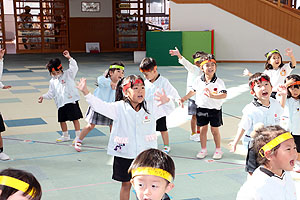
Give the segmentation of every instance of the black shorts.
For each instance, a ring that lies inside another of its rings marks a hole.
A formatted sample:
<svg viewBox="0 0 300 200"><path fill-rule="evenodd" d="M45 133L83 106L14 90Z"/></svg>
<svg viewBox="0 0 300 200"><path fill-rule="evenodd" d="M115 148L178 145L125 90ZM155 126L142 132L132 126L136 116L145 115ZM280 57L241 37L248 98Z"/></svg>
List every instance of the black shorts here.
<svg viewBox="0 0 300 200"><path fill-rule="evenodd" d="M188 115L196 115L197 113L197 104L196 106L195 100L189 99L188 100Z"/></svg>
<svg viewBox="0 0 300 200"><path fill-rule="evenodd" d="M120 157L114 156L113 167L113 172L112 179L118 181L122 182L126 182L130 181L131 178L131 174L128 173L128 170L130 166L134 159L128 159Z"/></svg>
<svg viewBox="0 0 300 200"><path fill-rule="evenodd" d="M255 170L255 169L259 167L259 164L257 162L257 156L253 147L249 148L248 149L247 156L246 158L246 162L245 171L249 173L253 173Z"/></svg>
<svg viewBox="0 0 300 200"><path fill-rule="evenodd" d="M212 109L202 108L198 107L197 110L197 116L196 114L197 120L197 126L204 126L209 124L213 127L221 127L219 126L223 125L222 116L222 110Z"/></svg>
<svg viewBox="0 0 300 200"><path fill-rule="evenodd" d="M156 121L156 131L167 131L168 129L167 130L166 120L166 116L165 116L163 117L162 117Z"/></svg>
<svg viewBox="0 0 300 200"><path fill-rule="evenodd" d="M5 131L5 127L3 119L1 113L0 114L0 133L4 131Z"/></svg>
<svg viewBox="0 0 300 200"><path fill-rule="evenodd" d="M76 103L69 103L64 105L63 107L59 108L58 113L58 122L62 122L78 120L78 119L83 118L82 112L81 112L78 101L74 102Z"/></svg>
<svg viewBox="0 0 300 200"><path fill-rule="evenodd" d="M300 153L300 135L293 135L295 143L297 147L297 152Z"/></svg>

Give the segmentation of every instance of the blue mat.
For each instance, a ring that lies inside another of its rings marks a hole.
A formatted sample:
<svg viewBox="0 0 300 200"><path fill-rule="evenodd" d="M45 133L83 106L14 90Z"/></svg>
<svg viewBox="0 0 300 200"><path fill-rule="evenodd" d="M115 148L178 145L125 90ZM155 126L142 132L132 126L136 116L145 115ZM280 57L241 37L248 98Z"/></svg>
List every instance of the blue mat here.
<svg viewBox="0 0 300 200"><path fill-rule="evenodd" d="M91 131L90 131L86 137L90 137L101 136L105 136L105 134L99 130L95 128ZM76 137L75 132L75 130L68 130L68 132L70 135L71 139L74 139ZM61 135L62 135L62 131L56 131Z"/></svg>
<svg viewBox="0 0 300 200"><path fill-rule="evenodd" d="M15 127L26 126L37 125L48 124L41 118L29 118L25 119L9 120L4 120L5 124L9 127Z"/></svg>

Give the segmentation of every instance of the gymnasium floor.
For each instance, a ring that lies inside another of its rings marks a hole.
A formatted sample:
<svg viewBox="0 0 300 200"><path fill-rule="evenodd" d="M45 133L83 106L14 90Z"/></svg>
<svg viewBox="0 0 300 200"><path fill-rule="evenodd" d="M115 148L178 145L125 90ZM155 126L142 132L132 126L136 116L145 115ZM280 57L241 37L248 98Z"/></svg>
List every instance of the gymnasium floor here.
<svg viewBox="0 0 300 200"><path fill-rule="evenodd" d="M112 158L105 153L109 137L109 131L108 127L97 126L84 141L83 151L79 153L75 151L70 142L57 144L55 140L60 136L60 127L57 121L57 110L53 100L49 101L45 100L41 105L37 101L39 96L47 91L50 77L44 66L50 58L60 57L63 62L63 66L67 69L67 60L58 54L34 54L30 55L5 55L4 70L2 81L5 85L12 85L12 89L0 91L0 110L4 118L7 130L3 134L5 151L12 159L8 161L0 161L0 169L11 167L30 171L36 176L43 188L43 200L92 199L117 200L119 196L120 183L111 180L112 168ZM217 75L224 80L228 91L228 97L223 106L223 117L224 125L221 129L223 155L223 159L216 161L211 160L214 149L214 143L209 132L208 150L209 154L206 159L199 160L194 157L200 149L200 144L189 140L190 129L187 108L177 108L168 120L171 149L170 154L175 161L176 169L175 188L168 194L175 200L234 200L237 192L246 179L246 174L244 170L244 158L241 146L235 154L229 152L228 143L235 135L243 107L252 100L247 84L247 79L241 75L245 66L252 72L263 71L263 64L219 63L217 71ZM79 65L79 70L76 81L83 77L87 78L90 91L94 90L96 77L102 74L112 61L123 61L126 66L125 75L141 73L137 70L138 64L134 64L132 55L128 53L113 54L109 53L102 53L99 55L71 54L77 61ZM158 67L158 71L170 80L181 96L185 95L187 71L181 66L168 66L166 67ZM81 94L80 104L82 112L86 113L87 105L85 100ZM68 123L71 134L74 138L73 123ZM293 174L299 188L300 176ZM158 142L161 149L162 141L159 134ZM81 128L87 123L81 118ZM136 199L132 189L131 200ZM300 73L298 68L293 73Z"/></svg>

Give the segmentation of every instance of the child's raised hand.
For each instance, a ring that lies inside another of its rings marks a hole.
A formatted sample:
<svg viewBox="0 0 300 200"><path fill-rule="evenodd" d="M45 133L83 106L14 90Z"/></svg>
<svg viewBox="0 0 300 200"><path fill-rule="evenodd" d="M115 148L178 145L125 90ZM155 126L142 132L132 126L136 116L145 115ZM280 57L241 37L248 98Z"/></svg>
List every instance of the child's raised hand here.
<svg viewBox="0 0 300 200"><path fill-rule="evenodd" d="M5 53L5 49L0 49L0 59L2 59L3 58Z"/></svg>
<svg viewBox="0 0 300 200"><path fill-rule="evenodd" d="M85 78L81 78L79 82L78 82L76 87L85 95L87 95L89 92L87 88L86 81L86 79Z"/></svg>
<svg viewBox="0 0 300 200"><path fill-rule="evenodd" d="M155 97L154 99L160 102L158 105L159 106L164 104L170 101L170 100L165 93L164 89L162 87L162 91L161 94L158 90L155 94L154 93Z"/></svg>
<svg viewBox="0 0 300 200"><path fill-rule="evenodd" d="M285 55L289 57L295 56L293 54L293 50L289 48L288 48L286 49L285 50L286 54Z"/></svg>
<svg viewBox="0 0 300 200"><path fill-rule="evenodd" d="M41 95L38 100L38 103L42 103L43 101L43 97Z"/></svg>
<svg viewBox="0 0 300 200"><path fill-rule="evenodd" d="M66 50L63 52L64 58L65 56L68 60L69 59L71 58L70 54L68 50Z"/></svg>
<svg viewBox="0 0 300 200"><path fill-rule="evenodd" d="M287 87L284 85L279 85L277 88L278 95L281 96L286 96L287 94Z"/></svg>
<svg viewBox="0 0 300 200"><path fill-rule="evenodd" d="M243 72L243 76L251 76L252 75L246 67Z"/></svg>
<svg viewBox="0 0 300 200"><path fill-rule="evenodd" d="M175 47L175 50L169 50L169 54L172 56L179 56L180 54L179 49L178 51L177 47Z"/></svg>

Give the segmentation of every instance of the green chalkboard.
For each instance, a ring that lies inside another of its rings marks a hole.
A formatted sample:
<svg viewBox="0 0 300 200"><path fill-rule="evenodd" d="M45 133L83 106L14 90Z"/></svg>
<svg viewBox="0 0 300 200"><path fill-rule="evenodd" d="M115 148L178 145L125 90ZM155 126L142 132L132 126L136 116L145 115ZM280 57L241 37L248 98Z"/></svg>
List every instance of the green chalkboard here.
<svg viewBox="0 0 300 200"><path fill-rule="evenodd" d="M193 63L193 60L192 55L197 51L203 51L207 53L211 53L211 31L186 31L182 32L182 55L191 62Z"/></svg>
<svg viewBox="0 0 300 200"><path fill-rule="evenodd" d="M177 66L179 65L177 56L173 57L169 55L169 50L175 48L175 45L181 52L182 50L182 32L180 31L157 32L153 31L149 31L147 32L146 33L146 56L154 58L157 62L158 67L159 66Z"/></svg>

